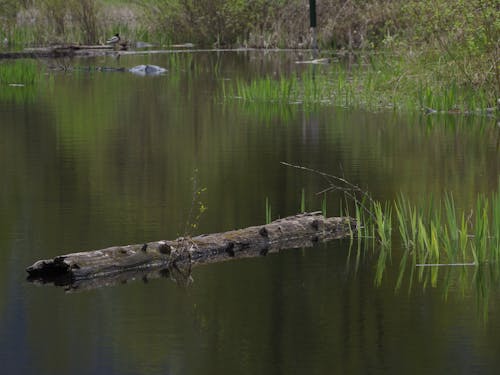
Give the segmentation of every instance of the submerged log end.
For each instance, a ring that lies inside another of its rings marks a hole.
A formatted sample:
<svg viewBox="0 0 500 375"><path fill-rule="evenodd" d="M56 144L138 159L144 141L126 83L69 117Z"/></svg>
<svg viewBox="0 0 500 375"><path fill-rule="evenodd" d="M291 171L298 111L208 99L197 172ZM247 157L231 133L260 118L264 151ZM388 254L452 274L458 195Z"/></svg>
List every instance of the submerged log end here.
<svg viewBox="0 0 500 375"><path fill-rule="evenodd" d="M64 257L57 257L50 260L40 260L36 262L32 265L26 268L30 278L37 278L42 276L45 277L56 278L69 273L71 265L64 262Z"/></svg>

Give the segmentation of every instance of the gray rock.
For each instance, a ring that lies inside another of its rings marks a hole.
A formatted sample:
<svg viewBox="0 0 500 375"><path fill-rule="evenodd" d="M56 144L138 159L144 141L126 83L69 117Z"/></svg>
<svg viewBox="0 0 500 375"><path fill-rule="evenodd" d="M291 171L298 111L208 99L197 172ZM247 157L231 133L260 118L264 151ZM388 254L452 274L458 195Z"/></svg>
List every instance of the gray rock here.
<svg viewBox="0 0 500 375"><path fill-rule="evenodd" d="M134 74L142 76L152 76L159 75L163 74L167 72L167 69L154 65L139 65L129 69L129 73L130 72Z"/></svg>

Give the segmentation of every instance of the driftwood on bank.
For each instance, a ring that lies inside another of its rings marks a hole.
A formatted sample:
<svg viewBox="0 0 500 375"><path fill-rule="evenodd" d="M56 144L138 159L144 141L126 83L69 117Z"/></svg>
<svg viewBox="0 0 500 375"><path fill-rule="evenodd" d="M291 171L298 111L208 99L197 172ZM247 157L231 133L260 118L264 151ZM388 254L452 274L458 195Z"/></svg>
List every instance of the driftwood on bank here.
<svg viewBox="0 0 500 375"><path fill-rule="evenodd" d="M39 260L26 269L30 280L42 283L50 282L59 285L69 285L73 288L93 289L97 287L122 283L130 279L143 278L152 278L170 275L173 272L199 264L222 261L235 258L262 256L282 249L312 246L315 242L348 237L357 231L357 225L354 219L346 217L336 217L326 218L319 212L301 214L280 219L268 224L220 233L202 235L190 238L180 238L170 241L158 241L141 244L122 246L116 246L94 251L73 253L46 260Z"/></svg>
<svg viewBox="0 0 500 375"><path fill-rule="evenodd" d="M48 47L32 48L27 48L21 51L0 52L0 59L36 58L60 58L78 56L90 56L113 52L116 48L111 45L88 45L71 44L67 45L57 45Z"/></svg>

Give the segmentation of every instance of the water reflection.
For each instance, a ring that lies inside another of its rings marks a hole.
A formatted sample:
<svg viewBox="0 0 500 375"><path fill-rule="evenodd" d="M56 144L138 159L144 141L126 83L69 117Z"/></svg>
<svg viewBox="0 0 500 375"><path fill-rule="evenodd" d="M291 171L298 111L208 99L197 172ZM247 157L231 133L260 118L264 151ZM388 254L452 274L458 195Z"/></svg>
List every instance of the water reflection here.
<svg viewBox="0 0 500 375"><path fill-rule="evenodd" d="M51 73L53 83L36 89L32 98L0 98L0 360L6 373L27 374L77 373L81 374L246 373L413 373L474 372L493 373L498 369L499 323L496 297L497 272L491 266L418 270L408 258L395 294L403 252L394 240L392 254L377 266L385 270L376 277L377 249L364 251L355 240L347 268L348 242L334 242L307 249L193 269L194 283L184 289L163 278L146 284L138 281L124 287L100 288L88 293L65 294L55 288L35 288L25 282L24 267L34 260L64 253L176 237L181 234L191 199L190 176L197 167L201 184L207 188L207 211L196 234L219 232L263 222L265 196L272 202L274 215L283 217L298 212L301 189L306 189L306 206L319 210L321 199L313 194L325 187L322 179L281 166L282 160L345 177L380 200L393 199L402 191L412 200L452 190L458 206L470 207L480 192L486 194L497 188L499 166L499 128L488 118L469 116L372 113L327 107L249 105L219 100L223 81L294 71L296 58L287 54L239 53L178 54L175 58L156 56L71 61L73 65L132 67L143 63L167 67L170 73L159 77L136 77L131 74L75 71ZM474 303L489 311L487 331L478 323ZM328 214L337 215L341 199L328 198Z"/></svg>
<svg viewBox="0 0 500 375"><path fill-rule="evenodd" d="M383 248L377 243L371 242L367 245L368 240L359 239L351 243L347 266L357 274L360 262L366 262L366 259L375 264L375 269L373 282L376 287L392 286L395 294L418 295L431 289L439 291L443 300L447 301L450 297L457 298L467 301L473 295L478 314L487 322L491 301L496 299L499 292L500 278L500 268L497 262L485 263L479 265L473 264L456 264L426 265L418 264L416 256L411 256L411 252L396 245L394 248Z"/></svg>

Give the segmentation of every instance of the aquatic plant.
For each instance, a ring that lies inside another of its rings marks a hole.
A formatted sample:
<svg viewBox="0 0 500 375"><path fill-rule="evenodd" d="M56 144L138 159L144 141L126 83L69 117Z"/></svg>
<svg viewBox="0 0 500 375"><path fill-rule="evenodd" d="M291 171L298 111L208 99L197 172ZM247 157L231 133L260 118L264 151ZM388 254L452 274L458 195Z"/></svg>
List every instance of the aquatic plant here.
<svg viewBox="0 0 500 375"><path fill-rule="evenodd" d="M192 186L192 191L191 202L184 229L184 236L188 237L193 233L191 232L197 229L201 218L208 208L203 201L202 196L206 191L206 187L199 186L199 182L198 175L199 171L196 167L193 171L193 174L190 179Z"/></svg>
<svg viewBox="0 0 500 375"><path fill-rule="evenodd" d="M321 211L323 216L327 217L327 198L326 193L323 193L323 196L321 204Z"/></svg>
<svg viewBox="0 0 500 375"><path fill-rule="evenodd" d="M272 222L272 212L271 205L269 201L268 197L266 197L265 202L265 223L268 224Z"/></svg>
<svg viewBox="0 0 500 375"><path fill-rule="evenodd" d="M500 249L498 246L499 240L498 217L499 213L497 193L490 197L479 195L474 206L466 217L466 212L457 213L452 195L446 195L444 200L433 204L430 211L418 210L416 206L413 206L401 195L395 203L402 242L406 251L415 251L418 263L422 266L439 265L480 264L498 261Z"/></svg>
<svg viewBox="0 0 500 375"><path fill-rule="evenodd" d="M13 62L4 63L0 63L0 84L21 85L30 85L35 83L39 80L39 76L38 67L37 63L31 60L17 60Z"/></svg>
<svg viewBox="0 0 500 375"><path fill-rule="evenodd" d="M232 100L236 99L246 102L290 104L302 103L306 105L317 104L327 104L349 108L362 108L370 110L391 109L418 111L424 110L430 113L468 113L485 114L488 107L490 112L495 110L494 104L496 100L488 88L480 88L459 84L457 80L438 81L420 66L405 67L406 62L382 53L358 56L356 63L346 64L339 62L318 71L310 69L288 76L271 77L267 76L250 80L237 78L233 82L222 81L222 100ZM409 69L413 70L410 75Z"/></svg>
<svg viewBox="0 0 500 375"><path fill-rule="evenodd" d="M235 86L226 87L226 81L223 81L223 94L224 98L234 98L241 99L245 101L282 102L287 103L296 98L294 93L296 90L296 82L294 78L287 79L283 77L277 80L270 77L265 77L247 82L241 79L236 80Z"/></svg>
<svg viewBox="0 0 500 375"><path fill-rule="evenodd" d="M306 212L305 203L305 190L303 187L301 190L300 211L302 213Z"/></svg>
<svg viewBox="0 0 500 375"><path fill-rule="evenodd" d="M411 202L409 198L400 193L394 201L381 202L374 199L366 192L343 178L305 167L282 162L284 165L320 175L328 181L329 186L320 193L337 192L343 195L340 215L350 216L353 211L358 225L357 233L351 233L351 238L358 238L358 252L356 257L359 261L361 251L369 249L377 256L375 281L378 285L382 280L386 265L392 258L392 242L395 236L402 245L402 251L399 255L400 272L396 283L397 290L401 287L406 270L410 268L410 288L415 276L424 287L428 285L437 286L439 270L445 267L465 267L470 266L479 267L490 265L500 271L500 181L498 183L498 190L489 196L479 194L471 210L458 211L452 193L445 194L443 200L427 196L425 201ZM397 231L393 230L392 211L396 214Z"/></svg>

